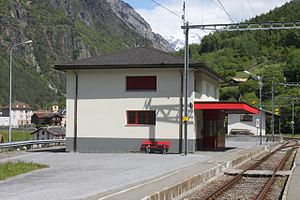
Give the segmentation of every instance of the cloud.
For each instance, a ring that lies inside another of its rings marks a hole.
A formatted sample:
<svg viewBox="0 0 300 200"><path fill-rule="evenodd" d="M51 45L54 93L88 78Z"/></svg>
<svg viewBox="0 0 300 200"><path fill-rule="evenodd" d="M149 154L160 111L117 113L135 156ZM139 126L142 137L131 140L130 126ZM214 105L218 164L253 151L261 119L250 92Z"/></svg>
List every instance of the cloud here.
<svg viewBox="0 0 300 200"><path fill-rule="evenodd" d="M232 22L218 3L217 0L186 0L186 19L192 24L211 24L232 23ZM184 37L182 29L180 28L183 24L181 19L173 14L158 6L150 8L139 9L135 10L149 23L152 28L154 32L158 33L165 37L170 36L177 37L175 38L183 39ZM264 1L260 0L220 0L223 4L223 5L235 22L240 22L244 20L266 12L277 7L278 7L291 0L268 0ZM157 2L159 2L166 7L176 13L180 16L183 14L182 9L183 1L175 0L161 0ZM204 32L197 30L192 30L192 32L196 32L200 35L208 34ZM251 6L253 9L252 11Z"/></svg>

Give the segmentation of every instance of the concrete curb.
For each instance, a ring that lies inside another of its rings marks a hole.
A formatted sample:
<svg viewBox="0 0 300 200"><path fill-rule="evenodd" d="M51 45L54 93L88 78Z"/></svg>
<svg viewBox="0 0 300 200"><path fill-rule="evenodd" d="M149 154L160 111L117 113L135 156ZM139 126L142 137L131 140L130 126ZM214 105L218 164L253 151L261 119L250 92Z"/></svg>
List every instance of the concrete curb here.
<svg viewBox="0 0 300 200"><path fill-rule="evenodd" d="M224 173L225 170L229 168L234 167L262 153L268 149L273 147L269 147L265 148L261 147L250 152L240 156L232 160L226 162L225 168L224 165L217 164L219 165L203 172L194 176L190 177L183 181L178 183L175 185L164 189L149 196L142 198L142 200L162 200L181 199L195 191L208 182L212 181L213 180Z"/></svg>
<svg viewBox="0 0 300 200"><path fill-rule="evenodd" d="M251 159L256 156L257 156L265 151L269 150L268 149L267 147L265 148L261 147L259 148L258 148L252 151L247 154L243 155L232 160L226 162L226 169L235 167Z"/></svg>
<svg viewBox="0 0 300 200"><path fill-rule="evenodd" d="M282 196L282 200L287 200L288 192L292 176L296 167L296 163L295 160L293 166L291 170L292 171L290 175L289 176L288 180L287 180L285 188ZM298 151L297 149L295 156L296 158L296 156L298 152Z"/></svg>
<svg viewBox="0 0 300 200"><path fill-rule="evenodd" d="M222 172L222 165L221 167L220 165L213 168L203 172L202 173L189 178L188 179L177 184L176 185L169 188L166 188L159 192L157 192L150 196L143 198L143 200L166 200L173 199L183 194L196 187L221 174Z"/></svg>

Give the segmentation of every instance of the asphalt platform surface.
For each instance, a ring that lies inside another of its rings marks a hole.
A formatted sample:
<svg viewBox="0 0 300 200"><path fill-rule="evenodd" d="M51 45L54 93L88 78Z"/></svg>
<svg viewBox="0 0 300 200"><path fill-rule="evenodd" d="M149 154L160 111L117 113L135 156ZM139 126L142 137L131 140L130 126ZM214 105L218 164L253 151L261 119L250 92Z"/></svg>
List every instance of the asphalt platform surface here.
<svg viewBox="0 0 300 200"><path fill-rule="evenodd" d="M100 199L107 194L109 198L116 191L123 188L130 187L156 179L162 179L162 177L169 176L178 172L182 169L197 165L202 166L213 167L217 163L224 162L229 159L234 155L257 147L257 143L247 143L234 142L226 144L229 148L225 151L209 152L211 151L202 152L200 151L186 156L178 154L166 154L122 153L116 154L102 153L68 153L60 151L43 151L31 152L9 153L0 153L0 162L9 161L23 161L47 164L49 168L39 170L13 177L4 181L0 181L0 199L10 200L29 199L35 199L46 200L58 199L62 200L69 199L91 199L91 196ZM119 199L117 197L106 199Z"/></svg>

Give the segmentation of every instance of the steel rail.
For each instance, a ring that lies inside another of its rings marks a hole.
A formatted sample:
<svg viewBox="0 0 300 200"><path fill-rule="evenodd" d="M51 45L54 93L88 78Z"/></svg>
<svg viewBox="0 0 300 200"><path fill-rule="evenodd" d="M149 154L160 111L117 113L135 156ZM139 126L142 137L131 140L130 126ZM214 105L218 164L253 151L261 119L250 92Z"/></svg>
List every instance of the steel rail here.
<svg viewBox="0 0 300 200"><path fill-rule="evenodd" d="M207 200L212 200L217 199L215 198L219 196L226 191L235 184L242 178L244 173L249 170L255 169L258 166L263 162L269 158L278 151L284 148L289 143L287 142L285 143L270 153L255 163L246 169L241 172L236 176L223 184L220 188L215 191L213 191L210 195L205 198Z"/></svg>
<svg viewBox="0 0 300 200"><path fill-rule="evenodd" d="M281 161L274 171L272 175L261 190L256 199L259 200L264 200L268 192L273 184L275 180L275 178L277 171L281 170L286 162L290 157L291 156L293 151L297 149L299 147L293 147L292 149L288 150L285 156Z"/></svg>

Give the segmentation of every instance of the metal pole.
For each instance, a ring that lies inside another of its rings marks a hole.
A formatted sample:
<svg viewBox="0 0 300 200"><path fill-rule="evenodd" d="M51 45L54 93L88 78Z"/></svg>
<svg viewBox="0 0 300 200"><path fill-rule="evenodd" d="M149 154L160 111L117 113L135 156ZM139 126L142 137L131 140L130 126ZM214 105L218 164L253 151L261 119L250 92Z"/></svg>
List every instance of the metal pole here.
<svg viewBox="0 0 300 200"><path fill-rule="evenodd" d="M11 130L12 126L11 128L12 120L12 56L13 48L16 46L13 46L10 51L10 58L9 75L9 132L8 136L9 134L9 138L8 140L10 144L11 141Z"/></svg>
<svg viewBox="0 0 300 200"><path fill-rule="evenodd" d="M27 41L13 45L11 49L10 50L10 58L9 75L9 140L7 141L11 142L11 138L12 136L11 132L12 126L12 57L13 49L18 46L20 45L32 43L32 40L29 40Z"/></svg>
<svg viewBox="0 0 300 200"><path fill-rule="evenodd" d="M279 121L279 134L280 140L279 138L281 144L281 114L280 112ZM281 110L280 107L279 110Z"/></svg>
<svg viewBox="0 0 300 200"><path fill-rule="evenodd" d="M259 121L260 125L260 145L262 145L262 77L260 76L258 76L259 84L259 102L260 100L259 104L260 116L259 114L260 123Z"/></svg>
<svg viewBox="0 0 300 200"><path fill-rule="evenodd" d="M272 121L271 125L272 131L272 142L274 142L275 125L274 109L274 96L275 92L274 83L274 75L272 78Z"/></svg>
<svg viewBox="0 0 300 200"><path fill-rule="evenodd" d="M188 125L188 88L189 90L188 83L189 65L189 47L188 43L189 29L187 28L185 30L185 49L184 68L184 121L184 130L185 148L185 155L189 154L188 153ZM186 21L185 25L188 26L189 23L187 22Z"/></svg>
<svg viewBox="0 0 300 200"><path fill-rule="evenodd" d="M292 127L292 136L294 136L294 123L295 125L294 116L295 118L294 109L294 98L292 98L292 123L291 121Z"/></svg>

